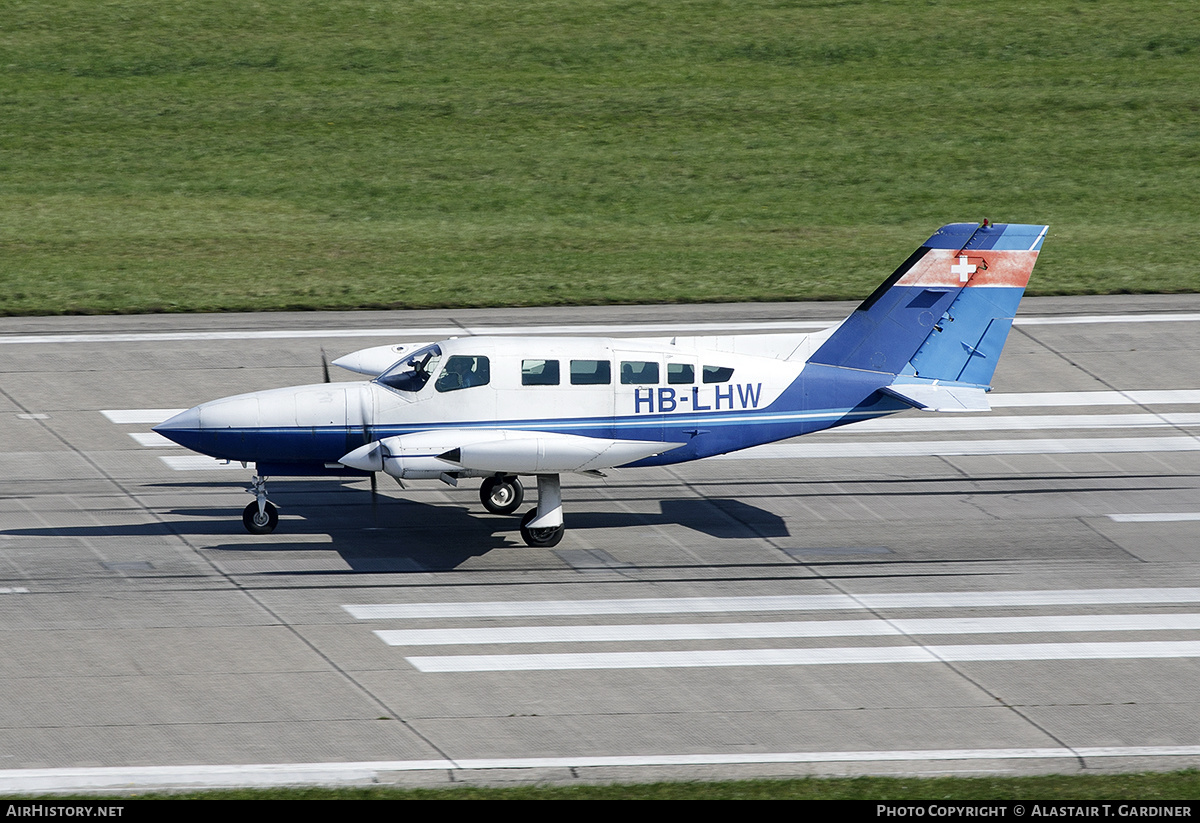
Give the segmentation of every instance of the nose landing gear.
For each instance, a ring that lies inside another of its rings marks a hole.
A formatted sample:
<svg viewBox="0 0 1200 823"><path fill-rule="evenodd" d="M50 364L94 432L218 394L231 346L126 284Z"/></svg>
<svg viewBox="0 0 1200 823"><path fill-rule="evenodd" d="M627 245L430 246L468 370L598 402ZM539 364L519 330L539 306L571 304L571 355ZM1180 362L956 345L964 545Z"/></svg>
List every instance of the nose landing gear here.
<svg viewBox="0 0 1200 823"><path fill-rule="evenodd" d="M252 485L247 491L255 496L256 500L250 504L244 509L242 519L246 530L252 534L260 535L272 533L278 525L279 517L277 508L266 499L266 478L255 475L252 480Z"/></svg>

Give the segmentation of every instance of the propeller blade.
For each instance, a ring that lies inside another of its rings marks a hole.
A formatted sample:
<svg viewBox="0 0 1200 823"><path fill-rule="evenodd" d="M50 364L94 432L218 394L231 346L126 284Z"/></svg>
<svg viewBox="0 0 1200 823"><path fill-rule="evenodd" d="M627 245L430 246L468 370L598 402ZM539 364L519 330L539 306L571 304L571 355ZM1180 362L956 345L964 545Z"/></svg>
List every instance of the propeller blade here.
<svg viewBox="0 0 1200 823"><path fill-rule="evenodd" d="M323 382L326 383L331 383L328 360L326 353L323 347L320 348Z"/></svg>

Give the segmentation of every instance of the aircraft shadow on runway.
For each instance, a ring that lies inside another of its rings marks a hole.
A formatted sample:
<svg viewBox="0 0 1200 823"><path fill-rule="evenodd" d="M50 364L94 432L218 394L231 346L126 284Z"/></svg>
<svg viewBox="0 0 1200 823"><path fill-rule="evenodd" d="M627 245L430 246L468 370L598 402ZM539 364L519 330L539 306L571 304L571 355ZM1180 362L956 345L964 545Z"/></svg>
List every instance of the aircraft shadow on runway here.
<svg viewBox="0 0 1200 823"><path fill-rule="evenodd" d="M367 493L353 488L332 489L326 482L282 481L274 483L272 498L280 508L282 521L278 532L263 538L244 533L240 510L222 507L176 508L162 511L166 521L139 524L72 526L0 530L0 534L13 537L104 538L183 537L206 552L273 555L335 551L353 573L391 573L445 571L457 568L470 559L499 549L527 548L520 542L518 517L484 513L472 493L461 501L432 503L381 495L373 506ZM573 511L569 516L570 531L682 526L718 539L759 539L790 536L783 517L737 499L705 498L660 500L658 513L619 511ZM318 574L346 570L340 567L323 572L306 563L294 573ZM329 535L330 543L312 543L311 535ZM229 484L218 484L210 484L214 489L229 490ZM572 549L566 540L560 548Z"/></svg>

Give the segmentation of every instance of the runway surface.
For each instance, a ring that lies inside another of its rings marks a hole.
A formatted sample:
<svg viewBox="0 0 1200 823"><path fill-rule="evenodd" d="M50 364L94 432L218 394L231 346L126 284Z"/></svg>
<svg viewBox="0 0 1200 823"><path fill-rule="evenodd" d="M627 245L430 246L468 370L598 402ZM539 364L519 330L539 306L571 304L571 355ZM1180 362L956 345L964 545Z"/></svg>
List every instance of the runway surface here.
<svg viewBox="0 0 1200 823"><path fill-rule="evenodd" d="M567 535L553 551L523 546L514 519L483 512L476 483L413 482L405 491L386 478L374 508L365 482L274 478L269 489L283 516L276 534L253 538L239 522L251 471L192 455L150 432L172 410L243 391L321 381L320 359L383 343L485 333L683 334L817 329L843 318L854 303L421 312L0 319L0 792L79 788L392 782L408 785L725 778L806 774L1012 773L1171 769L1200 766L1200 296L1026 299L1000 364L988 416L908 414L694 464L563 479Z"/></svg>

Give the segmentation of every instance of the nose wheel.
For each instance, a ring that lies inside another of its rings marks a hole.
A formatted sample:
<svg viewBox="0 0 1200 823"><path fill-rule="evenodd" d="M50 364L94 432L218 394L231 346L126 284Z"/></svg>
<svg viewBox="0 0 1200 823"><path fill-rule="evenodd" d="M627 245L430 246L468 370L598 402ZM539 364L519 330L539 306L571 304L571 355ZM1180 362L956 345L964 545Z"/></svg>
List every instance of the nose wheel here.
<svg viewBox="0 0 1200 823"><path fill-rule="evenodd" d="M243 523L247 531L256 535L269 534L275 530L279 521L278 509L266 499L266 478L255 475L252 480L252 485L247 491L255 496L255 501L249 504L243 511Z"/></svg>
<svg viewBox="0 0 1200 823"><path fill-rule="evenodd" d="M242 518L246 530L252 534L260 535L272 533L277 527L279 520L278 510L272 503L264 501L261 512L258 501L250 503L244 510Z"/></svg>
<svg viewBox="0 0 1200 823"><path fill-rule="evenodd" d="M486 477L480 488L480 499L485 509L492 514L508 515L515 513L522 503L524 498L524 490L521 482L517 476Z"/></svg>

